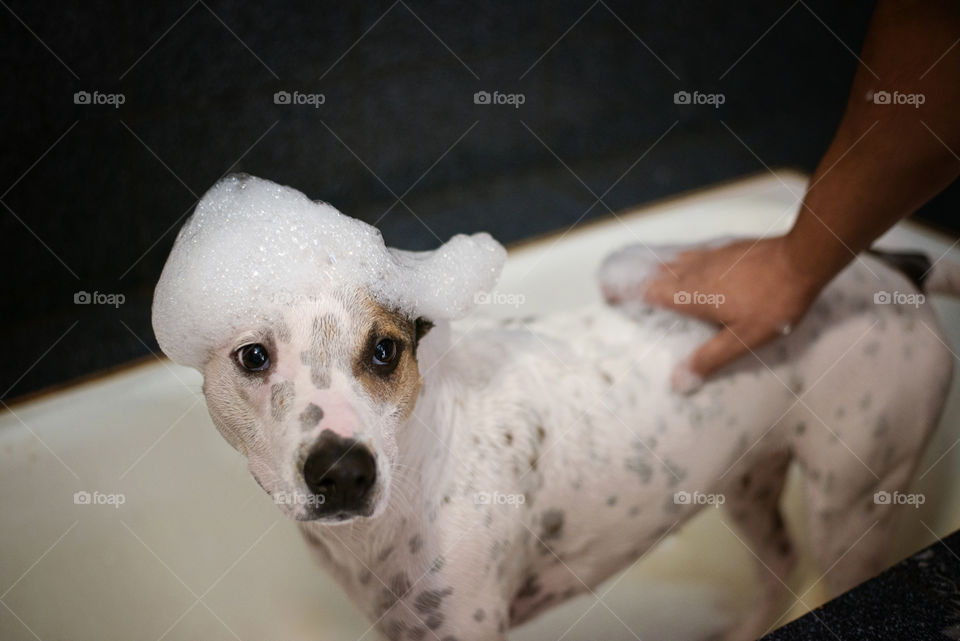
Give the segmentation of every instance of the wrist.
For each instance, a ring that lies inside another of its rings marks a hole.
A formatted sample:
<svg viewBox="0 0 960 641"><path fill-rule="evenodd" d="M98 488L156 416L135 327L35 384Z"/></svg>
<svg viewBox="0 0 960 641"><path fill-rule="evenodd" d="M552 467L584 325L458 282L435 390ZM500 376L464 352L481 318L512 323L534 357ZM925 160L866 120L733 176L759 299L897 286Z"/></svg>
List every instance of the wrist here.
<svg viewBox="0 0 960 641"><path fill-rule="evenodd" d="M809 301L816 297L820 291L843 267L847 261L841 261L823 254L822 247L803 238L793 231L777 238L777 254L789 283L802 293L803 298Z"/></svg>

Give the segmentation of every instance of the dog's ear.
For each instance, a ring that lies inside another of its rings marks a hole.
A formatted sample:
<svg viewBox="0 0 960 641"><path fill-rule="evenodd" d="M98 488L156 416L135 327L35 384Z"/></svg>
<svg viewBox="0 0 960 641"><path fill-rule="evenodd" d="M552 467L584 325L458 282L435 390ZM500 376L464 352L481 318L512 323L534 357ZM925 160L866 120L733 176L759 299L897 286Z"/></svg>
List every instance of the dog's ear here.
<svg viewBox="0 0 960 641"><path fill-rule="evenodd" d="M434 326L433 322L423 317L418 317L414 322L415 337L414 340L414 347L416 348L420 341Z"/></svg>
<svg viewBox="0 0 960 641"><path fill-rule="evenodd" d="M418 341L430 331L434 326L433 322L423 317L420 317L415 320L415 326L416 340Z"/></svg>

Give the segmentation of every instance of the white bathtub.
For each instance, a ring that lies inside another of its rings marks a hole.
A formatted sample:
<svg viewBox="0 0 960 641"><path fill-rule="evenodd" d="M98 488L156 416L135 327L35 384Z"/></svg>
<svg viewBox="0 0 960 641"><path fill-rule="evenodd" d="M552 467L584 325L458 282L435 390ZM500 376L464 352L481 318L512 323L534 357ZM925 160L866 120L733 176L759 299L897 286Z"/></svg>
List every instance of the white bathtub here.
<svg viewBox="0 0 960 641"><path fill-rule="evenodd" d="M297 532L247 474L243 460L221 439L206 414L197 373L158 358L100 379L13 405L0 419L0 639L53 641L278 640L344 641L379 638L333 583L314 565ZM512 640L566 639L570 641L700 639L751 604L753 557L719 521L718 511L709 509L623 575L514 632ZM773 234L789 227L806 180L797 174L779 173L703 191L514 247L497 291L523 295L522 315L570 307L597 299L592 272L605 253L636 238L649 242L694 241L718 235ZM921 467L916 489L928 499L920 509L904 513L902 533L891 545L891 562L960 527L960 429L960 385L955 380L945 416ZM903 223L883 237L881 245L919 249L960 262L960 251L946 238ZM822 602L818 572L805 558L790 587L801 598L784 617L783 622ZM937 299L935 303L953 345L960 345L960 303ZM787 492L788 523L802 540L799 483L791 482ZM75 504L75 492L95 493L104 504ZM507 305L484 307L483 314L513 315L517 310Z"/></svg>

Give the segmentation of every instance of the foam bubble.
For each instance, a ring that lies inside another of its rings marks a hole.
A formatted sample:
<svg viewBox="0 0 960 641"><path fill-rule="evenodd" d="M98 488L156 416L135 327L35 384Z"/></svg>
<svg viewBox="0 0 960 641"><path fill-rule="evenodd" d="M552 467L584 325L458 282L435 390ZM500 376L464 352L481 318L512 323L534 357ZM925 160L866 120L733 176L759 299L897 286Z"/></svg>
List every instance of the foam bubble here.
<svg viewBox="0 0 960 641"><path fill-rule="evenodd" d="M435 251L415 252L387 248L378 229L344 215L325 202L314 202L295 189L252 176L232 175L213 185L179 233L156 288L153 303L153 327L161 349L175 362L202 369L212 349L217 349L237 333L273 319L284 306L347 286L363 287L381 304L436 321L460 318L472 309L477 293L494 288L506 256L504 248L486 233L455 236Z"/></svg>

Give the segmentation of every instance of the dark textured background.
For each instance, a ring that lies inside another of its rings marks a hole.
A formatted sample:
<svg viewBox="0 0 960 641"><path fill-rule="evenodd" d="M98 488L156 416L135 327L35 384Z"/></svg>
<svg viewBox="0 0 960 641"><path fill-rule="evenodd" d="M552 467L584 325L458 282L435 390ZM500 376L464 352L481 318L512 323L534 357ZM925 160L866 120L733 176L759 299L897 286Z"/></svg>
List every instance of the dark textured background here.
<svg viewBox="0 0 960 641"><path fill-rule="evenodd" d="M812 170L838 122L872 5L868 2L691 2L440 3L415 0L394 3L290 2L260 6L229 0L187 2L11 2L0 10L4 137L0 161L0 230L5 254L0 309L6 342L0 400L147 354L156 348L148 316L152 290L179 226L204 190L227 171L244 171L289 184L380 227L389 244L425 249L458 232L487 230L506 243L684 190L781 165ZM679 89L725 93L723 107L674 105L673 94ZM960 199L956 185L920 214L950 225ZM122 92L126 102L120 107L73 104L74 91ZM477 90L524 93L522 108L473 104ZM122 308L72 304L76 290L124 294ZM277 90L324 93L322 107L274 105ZM610 193L603 193L646 152Z"/></svg>

